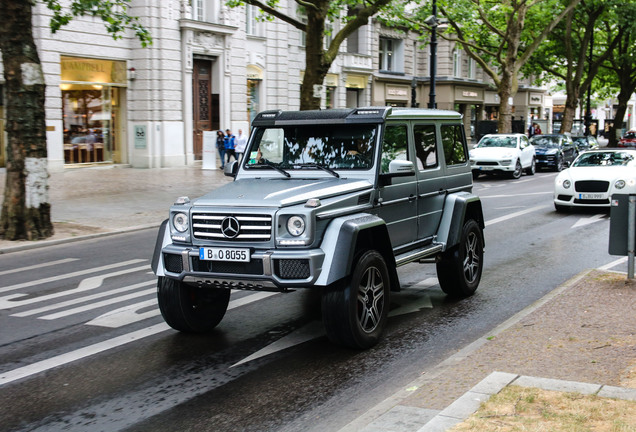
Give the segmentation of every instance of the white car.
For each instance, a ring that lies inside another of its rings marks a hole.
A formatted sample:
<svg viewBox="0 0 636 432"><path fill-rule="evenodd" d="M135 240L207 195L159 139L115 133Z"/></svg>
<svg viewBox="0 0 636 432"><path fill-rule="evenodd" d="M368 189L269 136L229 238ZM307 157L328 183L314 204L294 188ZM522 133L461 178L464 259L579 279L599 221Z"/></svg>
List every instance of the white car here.
<svg viewBox="0 0 636 432"><path fill-rule="evenodd" d="M470 152L470 159L473 177L476 178L483 173L495 174L496 173L509 175L512 178L517 179L521 177L523 170L529 175L534 175L536 168L536 159L534 146L531 145L527 137L523 134L488 134L481 138L479 142Z"/></svg>
<svg viewBox="0 0 636 432"><path fill-rule="evenodd" d="M610 207L611 197L613 193L632 194L636 193L636 150L624 149L601 149L584 152L576 158L571 167L559 173L555 180L554 189L554 203L556 211L564 211L572 207Z"/></svg>

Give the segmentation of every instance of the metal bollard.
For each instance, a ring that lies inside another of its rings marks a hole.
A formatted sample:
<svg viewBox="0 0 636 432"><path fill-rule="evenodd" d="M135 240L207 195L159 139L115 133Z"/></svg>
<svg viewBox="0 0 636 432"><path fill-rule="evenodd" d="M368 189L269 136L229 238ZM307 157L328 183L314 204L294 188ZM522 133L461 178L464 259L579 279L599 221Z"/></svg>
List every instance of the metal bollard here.
<svg viewBox="0 0 636 432"><path fill-rule="evenodd" d="M627 243L628 266L628 279L634 279L634 263L636 243L635 235L636 215L636 195L630 195L628 203L628 231L627 236L628 245Z"/></svg>

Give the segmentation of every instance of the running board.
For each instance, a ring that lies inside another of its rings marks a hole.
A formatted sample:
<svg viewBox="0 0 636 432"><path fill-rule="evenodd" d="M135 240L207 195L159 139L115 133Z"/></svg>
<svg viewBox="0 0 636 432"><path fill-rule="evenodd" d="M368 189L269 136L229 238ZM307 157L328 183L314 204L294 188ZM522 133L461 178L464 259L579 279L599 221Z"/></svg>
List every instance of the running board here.
<svg viewBox="0 0 636 432"><path fill-rule="evenodd" d="M407 252L399 255L395 257L397 267L416 261L423 259L428 258L442 251L444 245L438 244L427 246L427 247Z"/></svg>

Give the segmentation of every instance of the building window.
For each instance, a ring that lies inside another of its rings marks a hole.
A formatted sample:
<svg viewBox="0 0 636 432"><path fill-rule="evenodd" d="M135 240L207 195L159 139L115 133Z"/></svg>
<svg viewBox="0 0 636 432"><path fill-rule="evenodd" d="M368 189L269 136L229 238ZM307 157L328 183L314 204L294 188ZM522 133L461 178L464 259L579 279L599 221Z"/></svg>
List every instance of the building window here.
<svg viewBox="0 0 636 432"><path fill-rule="evenodd" d="M453 52L453 76L458 78L461 77L461 72L462 67L461 60L461 51L459 48L455 48Z"/></svg>
<svg viewBox="0 0 636 432"><path fill-rule="evenodd" d="M392 71L394 70L394 40L386 38L380 38L379 55L379 70Z"/></svg>
<svg viewBox="0 0 636 432"><path fill-rule="evenodd" d="M250 125L260 110L260 99L259 95L260 91L260 84L261 80L257 79L247 79L247 100L248 116Z"/></svg>
<svg viewBox="0 0 636 432"><path fill-rule="evenodd" d="M333 23L329 22L325 22L324 46L325 49L328 49L331 44L333 40L334 28Z"/></svg>
<svg viewBox="0 0 636 432"><path fill-rule="evenodd" d="M201 21L204 21L205 16L204 15L204 4L203 0L194 0L192 4L193 19Z"/></svg>
<svg viewBox="0 0 636 432"><path fill-rule="evenodd" d="M246 5L246 34L252 36L263 36L263 23L258 20L258 16L259 10L257 7L250 5Z"/></svg>
<svg viewBox="0 0 636 432"><path fill-rule="evenodd" d="M473 58L469 58L468 61L468 78L471 79L475 79L476 77L476 62Z"/></svg>
<svg viewBox="0 0 636 432"><path fill-rule="evenodd" d="M326 89L326 107L327 109L331 109L335 108L336 87L331 86L327 86Z"/></svg>

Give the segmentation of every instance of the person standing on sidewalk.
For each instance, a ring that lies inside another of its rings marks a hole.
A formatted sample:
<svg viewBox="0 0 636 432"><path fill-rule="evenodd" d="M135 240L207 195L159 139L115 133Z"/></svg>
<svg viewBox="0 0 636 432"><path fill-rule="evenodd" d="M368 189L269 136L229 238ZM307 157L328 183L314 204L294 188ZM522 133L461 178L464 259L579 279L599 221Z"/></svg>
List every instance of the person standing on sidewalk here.
<svg viewBox="0 0 636 432"><path fill-rule="evenodd" d="M247 144L248 140L248 136L244 134L243 133L242 129L239 129L237 138L236 139L235 155L236 159L240 162L242 159L242 155L244 154Z"/></svg>
<svg viewBox="0 0 636 432"><path fill-rule="evenodd" d="M227 160L226 162L229 163L232 156L235 160L237 160L235 152L236 142L236 137L232 134L230 129L226 129L226 134L224 143Z"/></svg>
<svg viewBox="0 0 636 432"><path fill-rule="evenodd" d="M219 153L220 157L221 165L221 169L224 169L225 159L225 136L222 130L218 130L217 132L216 143L217 149Z"/></svg>

